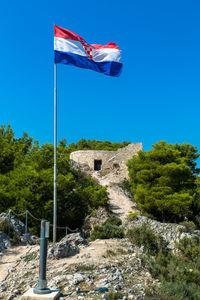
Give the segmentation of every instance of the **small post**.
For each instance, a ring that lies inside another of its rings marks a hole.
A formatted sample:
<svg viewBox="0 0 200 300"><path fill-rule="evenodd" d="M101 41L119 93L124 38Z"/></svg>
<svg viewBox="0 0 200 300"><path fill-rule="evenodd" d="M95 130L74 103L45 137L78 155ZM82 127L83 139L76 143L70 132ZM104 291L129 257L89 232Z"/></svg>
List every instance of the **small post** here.
<svg viewBox="0 0 200 300"><path fill-rule="evenodd" d="M47 288L46 271L46 265L47 251L47 247L49 235L49 227L50 223L48 221L44 220L41 221L41 226L40 245L40 259L39 270L39 274L38 287L33 290L35 294L47 294L51 292L50 289Z"/></svg>
<svg viewBox="0 0 200 300"><path fill-rule="evenodd" d="M68 227L66 225L66 237L68 233Z"/></svg>
<svg viewBox="0 0 200 300"><path fill-rule="evenodd" d="M27 242L28 240L28 210L26 210L26 218L25 231L25 236Z"/></svg>
<svg viewBox="0 0 200 300"><path fill-rule="evenodd" d="M8 222L8 235L10 239L10 229L11 225L10 227L11 223L11 209L9 209Z"/></svg>

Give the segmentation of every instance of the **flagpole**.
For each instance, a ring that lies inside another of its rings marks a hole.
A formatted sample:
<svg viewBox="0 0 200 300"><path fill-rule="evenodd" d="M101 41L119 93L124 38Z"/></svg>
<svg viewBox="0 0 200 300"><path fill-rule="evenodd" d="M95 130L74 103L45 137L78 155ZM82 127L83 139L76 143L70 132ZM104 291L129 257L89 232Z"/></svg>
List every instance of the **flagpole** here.
<svg viewBox="0 0 200 300"><path fill-rule="evenodd" d="M56 241L56 236L57 218L57 70L56 63L54 63L54 200L53 219L53 243L57 242Z"/></svg>

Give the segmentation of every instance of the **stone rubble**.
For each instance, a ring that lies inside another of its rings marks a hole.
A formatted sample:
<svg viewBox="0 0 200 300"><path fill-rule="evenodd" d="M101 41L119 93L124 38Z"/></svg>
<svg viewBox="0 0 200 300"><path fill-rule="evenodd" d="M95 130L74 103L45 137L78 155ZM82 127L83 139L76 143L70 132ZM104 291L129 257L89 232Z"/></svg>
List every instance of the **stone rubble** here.
<svg viewBox="0 0 200 300"><path fill-rule="evenodd" d="M83 246L87 245L87 241L79 234L81 233L71 233L73 234L69 234L63 238L60 242L55 244L56 245L50 245L49 249L48 250L48 258L57 258L55 259L63 258L75 255L75 254L79 253L79 249L78 246L83 245Z"/></svg>
<svg viewBox="0 0 200 300"><path fill-rule="evenodd" d="M18 219L11 215L11 224L13 225L14 231L15 231L17 235L22 236L25 234L25 226L23 222L22 222ZM8 214L4 213L1 213L0 215L0 219L8 219Z"/></svg>
<svg viewBox="0 0 200 300"><path fill-rule="evenodd" d="M105 253L104 256L108 258L102 263L100 258L95 261L91 259L90 262L84 262L84 258L81 263L71 264L66 263L66 259L53 257L47 260L47 284L49 288L54 289L60 288L63 295L62 299L106 299L107 291L120 292L123 294L123 299L145 299L145 289L148 287L153 287L159 283L152 278L150 274L142 265L139 257L142 253L141 249L132 245L127 239L115 240L119 246L113 253ZM31 287L36 287L38 278L39 252L39 247L36 251L32 245L34 251L27 255L21 258L20 263L17 268L12 268L9 272L7 279L0 285L0 291L1 299L20 299L20 296ZM103 288L103 292L95 291ZM33 259L30 258L32 254Z"/></svg>
<svg viewBox="0 0 200 300"><path fill-rule="evenodd" d="M0 255L2 255L1 251L2 252L6 249L11 247L11 242L9 237L6 233L0 232Z"/></svg>
<svg viewBox="0 0 200 300"><path fill-rule="evenodd" d="M137 219L133 221L127 220L124 227L126 232L127 232L127 230L131 228L140 226L144 223L147 223L149 227L153 230L155 234L160 235L169 243L167 247L173 251L176 251L176 248L175 243L179 241L181 239L185 237L189 237L190 238L193 236L200 235L200 231L196 230L192 232L183 232L184 226L178 224L172 223L162 223L158 221L149 218L145 216L138 216L138 218Z"/></svg>
<svg viewBox="0 0 200 300"><path fill-rule="evenodd" d="M25 224L18 219L11 215L11 225L13 228L15 233L19 239L19 243L20 242L25 244L30 243L34 244L38 242L38 238L35 236L29 233L25 234ZM0 232L0 251L2 251L12 246L12 242L10 238L9 238L7 234L3 233ZM9 215L3 212L3 213L0 214L0 223L9 218Z"/></svg>

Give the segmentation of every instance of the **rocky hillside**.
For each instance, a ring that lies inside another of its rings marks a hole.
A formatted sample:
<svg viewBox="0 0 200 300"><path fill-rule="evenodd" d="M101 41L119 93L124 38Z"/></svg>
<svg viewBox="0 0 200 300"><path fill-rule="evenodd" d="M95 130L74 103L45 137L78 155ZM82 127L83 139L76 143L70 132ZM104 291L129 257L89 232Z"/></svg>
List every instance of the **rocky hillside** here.
<svg viewBox="0 0 200 300"><path fill-rule="evenodd" d="M94 241L88 241L85 237L89 236L95 225L102 225L112 212L101 208L86 219L82 232L68 235L58 243L49 245L48 250L47 275L48 287L52 289L60 288L62 293L60 299L147 299L146 291L152 291L161 284L157 280L153 279L147 268L142 262L143 246L139 247L132 243L126 238L122 238L98 239ZM0 299L20 299L20 296L31 287L36 287L38 278L39 252L39 244L31 245L26 243L22 238L20 246L10 247L10 241L8 237L5 233L0 233L1 260L0 261ZM113 213L121 218L125 232L131 228L137 227L145 223L169 243L168 247L174 251L176 251L175 241L180 239L185 236L199 235L198 231L191 233L182 232L181 225L161 223L140 215L131 199L125 194L118 184L122 179L119 174L110 174L106 176L99 176L97 173L92 174L101 185L108 185L108 189L110 198L110 207ZM131 212L136 213L132 219L128 217ZM23 229L17 234L23 237ZM17 220L13 225L17 229Z"/></svg>

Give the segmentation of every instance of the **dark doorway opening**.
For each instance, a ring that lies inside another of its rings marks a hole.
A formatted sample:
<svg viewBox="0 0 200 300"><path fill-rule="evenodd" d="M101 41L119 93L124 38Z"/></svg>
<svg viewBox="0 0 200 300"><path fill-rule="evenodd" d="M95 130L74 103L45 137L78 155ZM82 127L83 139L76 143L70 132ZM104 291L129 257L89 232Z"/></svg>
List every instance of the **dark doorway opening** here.
<svg viewBox="0 0 200 300"><path fill-rule="evenodd" d="M102 160L94 160L94 170L97 171L101 170Z"/></svg>

